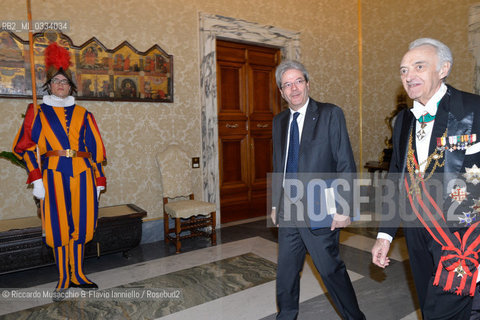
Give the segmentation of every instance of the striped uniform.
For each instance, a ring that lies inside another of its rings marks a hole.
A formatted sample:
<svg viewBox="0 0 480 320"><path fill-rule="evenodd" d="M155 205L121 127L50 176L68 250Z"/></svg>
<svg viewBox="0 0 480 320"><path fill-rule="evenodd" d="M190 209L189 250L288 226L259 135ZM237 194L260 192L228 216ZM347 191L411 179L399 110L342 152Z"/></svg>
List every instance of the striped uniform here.
<svg viewBox="0 0 480 320"><path fill-rule="evenodd" d="M45 193L43 224L46 245L56 249L55 255L59 269L64 265L64 274L69 263L81 262L83 258L83 245L92 239L97 224L98 208L98 202L96 190L96 186L107 186L102 163L106 160L105 149L93 115L84 108L75 104L67 107L53 107L43 103L35 113L32 103L28 106L24 121L15 139L13 146L13 151L19 158L24 160L28 173L28 183L42 178L46 193ZM91 158L76 157L72 158L53 156L45 157L45 152L68 149L90 152ZM42 159L41 173L36 157L36 144ZM74 280L74 270L72 270L72 280ZM64 260L69 254L71 259Z"/></svg>

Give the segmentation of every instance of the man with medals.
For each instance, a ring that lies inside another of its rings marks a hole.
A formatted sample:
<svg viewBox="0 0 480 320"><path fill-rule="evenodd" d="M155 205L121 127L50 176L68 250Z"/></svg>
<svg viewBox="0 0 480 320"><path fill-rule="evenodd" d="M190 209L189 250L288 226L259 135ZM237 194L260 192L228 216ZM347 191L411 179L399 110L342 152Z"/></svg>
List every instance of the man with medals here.
<svg viewBox="0 0 480 320"><path fill-rule="evenodd" d="M43 102L36 111L32 103L28 106L23 123L13 143L13 152L26 163L28 175L27 183L33 183L33 196L43 200L42 224L45 243L53 249L59 275L59 279L53 296L54 300L61 300L64 293L70 286L85 289L94 289L99 288L94 282L87 278L83 271L84 245L92 239L97 223L99 194L107 186L102 163L106 160L105 150L94 116L84 108L76 104L72 94L77 92L70 68L70 56L67 50L53 42L45 49L46 79L45 87L50 95L43 96ZM40 155L41 161L37 161L37 151Z"/></svg>
<svg viewBox="0 0 480 320"><path fill-rule="evenodd" d="M414 102L413 108L403 110L397 117L393 137L393 152L388 177L394 180L398 189L395 194L398 203L404 202L406 215L396 208L392 215L392 208L384 206L382 220L376 242L372 250L372 262L383 268L389 265L388 251L399 226L402 222L408 249L410 263L421 310L424 319L468 319L475 316L476 302L475 295L479 261L480 241L477 217L479 207L476 203L480 197L480 191L476 185L479 181L475 163L480 163L480 146L476 141L476 134L480 132L480 96L460 91L444 83L452 67L453 59L450 49L438 40L423 38L412 41L400 64L400 74L403 85L408 95ZM437 176L441 186L433 188Z"/></svg>

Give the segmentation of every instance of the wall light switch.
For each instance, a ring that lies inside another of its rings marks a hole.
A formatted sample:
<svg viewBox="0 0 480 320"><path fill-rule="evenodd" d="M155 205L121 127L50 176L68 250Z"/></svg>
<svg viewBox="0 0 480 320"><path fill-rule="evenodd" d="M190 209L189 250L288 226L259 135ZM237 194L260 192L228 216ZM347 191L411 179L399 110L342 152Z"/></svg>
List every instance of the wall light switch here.
<svg viewBox="0 0 480 320"><path fill-rule="evenodd" d="M200 161L199 157L193 157L192 160L192 168L200 168Z"/></svg>

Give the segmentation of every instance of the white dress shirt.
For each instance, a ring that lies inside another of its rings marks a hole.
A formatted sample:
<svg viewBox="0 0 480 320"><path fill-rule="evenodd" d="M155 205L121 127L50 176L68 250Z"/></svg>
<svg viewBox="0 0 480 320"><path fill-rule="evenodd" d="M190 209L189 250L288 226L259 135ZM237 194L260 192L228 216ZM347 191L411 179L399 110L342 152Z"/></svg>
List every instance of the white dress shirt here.
<svg viewBox="0 0 480 320"><path fill-rule="evenodd" d="M418 120L419 118L427 113L435 117L438 109L438 104L445 94L447 90L446 84L442 83L439 89L432 97L424 107L420 102L414 101L414 105L411 111L414 115L417 120L416 125L415 133L421 130L421 124ZM426 161L428 157L429 147L434 124L435 120L428 122L424 128L425 136L421 140L416 134L416 144L417 160L419 164L420 168L420 172L425 172Z"/></svg>
<svg viewBox="0 0 480 320"><path fill-rule="evenodd" d="M288 157L288 152L290 136L290 127L291 123L293 120L293 115L296 111L300 113L296 120L297 122L298 127L299 131L299 145L301 141L301 140L304 122L307 108L309 102L309 98L308 98L306 103L299 110L295 111L294 110L290 108L290 115L288 128L287 141L285 159L285 161L283 173L283 179L282 184L284 187L284 182L286 170L287 161ZM272 207L272 209L276 209L276 207Z"/></svg>

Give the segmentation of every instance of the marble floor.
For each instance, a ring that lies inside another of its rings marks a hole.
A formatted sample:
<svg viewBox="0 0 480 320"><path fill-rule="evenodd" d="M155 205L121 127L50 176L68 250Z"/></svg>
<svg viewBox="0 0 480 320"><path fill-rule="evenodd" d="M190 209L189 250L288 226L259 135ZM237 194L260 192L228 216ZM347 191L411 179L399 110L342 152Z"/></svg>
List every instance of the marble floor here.
<svg viewBox="0 0 480 320"><path fill-rule="evenodd" d="M100 285L97 295L84 297L79 289L72 289L71 298L59 303L52 303L51 298L44 294L56 285L56 271L53 266L9 274L0 276L0 286L2 293L0 300L0 319L92 319L96 318L115 319L275 319L275 275L277 248L277 229L267 227L265 218L236 224L227 224L218 230L218 246L210 247L208 240L196 239L185 240L182 254L176 254L173 246L161 242L142 245L132 250L128 260L119 253L85 260L85 268L89 277ZM390 256L392 260L391 265L383 270L372 265L370 251L374 241L375 229L367 228L359 221L341 232L341 255L347 267L362 310L368 319L419 319L403 237L394 240ZM319 276L313 267L311 260L307 257L301 281L300 308L299 319L340 319L339 315L332 306ZM43 297L5 297L4 291L10 294L14 292L42 293ZM147 291L147 297L142 296Z"/></svg>

